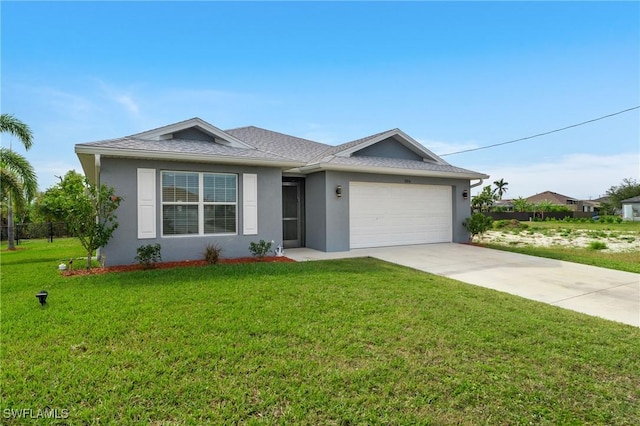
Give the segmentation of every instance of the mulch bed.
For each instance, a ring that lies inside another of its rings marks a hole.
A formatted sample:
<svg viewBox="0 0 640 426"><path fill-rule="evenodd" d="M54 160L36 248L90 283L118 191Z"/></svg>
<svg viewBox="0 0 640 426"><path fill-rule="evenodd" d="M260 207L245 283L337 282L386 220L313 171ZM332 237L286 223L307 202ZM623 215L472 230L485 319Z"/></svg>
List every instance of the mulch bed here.
<svg viewBox="0 0 640 426"><path fill-rule="evenodd" d="M63 271L61 275L68 276L73 276L92 275L121 272L144 270L144 266L136 263L131 265L123 265L103 267L95 267L89 270L84 269L78 269ZM273 256L260 259L252 257L220 259L218 264L235 264L280 262L281 263L290 263L295 261L286 257L277 257ZM204 260L196 260L192 261L188 260L187 261L165 262L156 263L153 267L148 269L170 269L184 267L204 266L211 265Z"/></svg>

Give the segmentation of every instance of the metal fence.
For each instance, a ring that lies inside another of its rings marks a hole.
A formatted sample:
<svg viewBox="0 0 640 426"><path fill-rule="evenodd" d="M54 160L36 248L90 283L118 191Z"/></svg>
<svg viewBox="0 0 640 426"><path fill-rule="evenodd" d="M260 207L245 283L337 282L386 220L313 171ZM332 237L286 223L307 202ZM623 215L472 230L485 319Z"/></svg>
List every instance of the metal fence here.
<svg viewBox="0 0 640 426"><path fill-rule="evenodd" d="M41 223L28 223L14 224L14 237L18 245L21 239L51 239L71 236L66 222L43 222ZM4 224L0 228L0 239L5 242L8 238L8 227Z"/></svg>

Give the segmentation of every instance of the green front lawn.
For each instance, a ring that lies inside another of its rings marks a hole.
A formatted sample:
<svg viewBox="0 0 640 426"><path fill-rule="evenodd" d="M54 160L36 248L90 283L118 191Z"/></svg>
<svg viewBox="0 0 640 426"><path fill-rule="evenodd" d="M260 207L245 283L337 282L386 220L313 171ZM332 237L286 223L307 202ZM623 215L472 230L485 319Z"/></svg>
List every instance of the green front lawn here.
<svg viewBox="0 0 640 426"><path fill-rule="evenodd" d="M83 254L74 240L59 240L53 243L25 241L17 252L2 252L1 392L0 411L3 424L25 424L24 419L11 417L11 410L68 410L68 424L337 424L640 424L640 329L592 317L367 258L290 264L272 263L216 266L62 278L56 269L59 261ZM34 295L43 288L49 291L49 303L42 309Z"/></svg>
<svg viewBox="0 0 640 426"><path fill-rule="evenodd" d="M558 246L540 247L520 245L516 246L492 243L481 245L494 249L519 253L534 256L566 261L617 270L636 273L640 273L640 252L632 252L610 253L602 252L598 250Z"/></svg>

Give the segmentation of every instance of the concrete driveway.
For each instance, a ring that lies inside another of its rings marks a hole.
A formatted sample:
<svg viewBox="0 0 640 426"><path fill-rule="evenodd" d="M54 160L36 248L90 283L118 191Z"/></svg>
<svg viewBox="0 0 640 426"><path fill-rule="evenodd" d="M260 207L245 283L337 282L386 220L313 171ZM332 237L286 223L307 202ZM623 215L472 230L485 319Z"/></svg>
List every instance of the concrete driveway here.
<svg viewBox="0 0 640 426"><path fill-rule="evenodd" d="M305 248L286 250L285 256L298 261L347 258L368 256L479 286L489 288L591 315L640 327L640 274L612 270L579 264L524 255L468 245L450 243L391 247L367 249L357 249L346 252L327 253Z"/></svg>

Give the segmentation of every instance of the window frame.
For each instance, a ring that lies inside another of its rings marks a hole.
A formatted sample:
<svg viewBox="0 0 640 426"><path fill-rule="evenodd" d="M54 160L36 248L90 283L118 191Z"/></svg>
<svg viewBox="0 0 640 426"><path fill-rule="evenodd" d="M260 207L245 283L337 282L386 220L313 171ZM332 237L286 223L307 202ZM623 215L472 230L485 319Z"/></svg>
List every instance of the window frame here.
<svg viewBox="0 0 640 426"><path fill-rule="evenodd" d="M179 170L161 170L160 177L160 201L161 207L160 212L162 224L161 229L161 237L166 238L171 238L175 237L180 238L188 237L231 236L238 235L238 219L239 215L238 206L239 187L238 189L239 175L236 173L210 172ZM197 206L198 224L198 233L166 234L164 224L164 210L165 206L179 206L178 205ZM165 201L164 190L164 176L169 173L178 174L193 174L198 176L198 201ZM205 206L217 206L215 205L230 206L234 206L235 211L234 218L235 231L231 232L205 233ZM235 185L234 202L227 201L221 202L204 200L204 179L205 175L233 177Z"/></svg>

